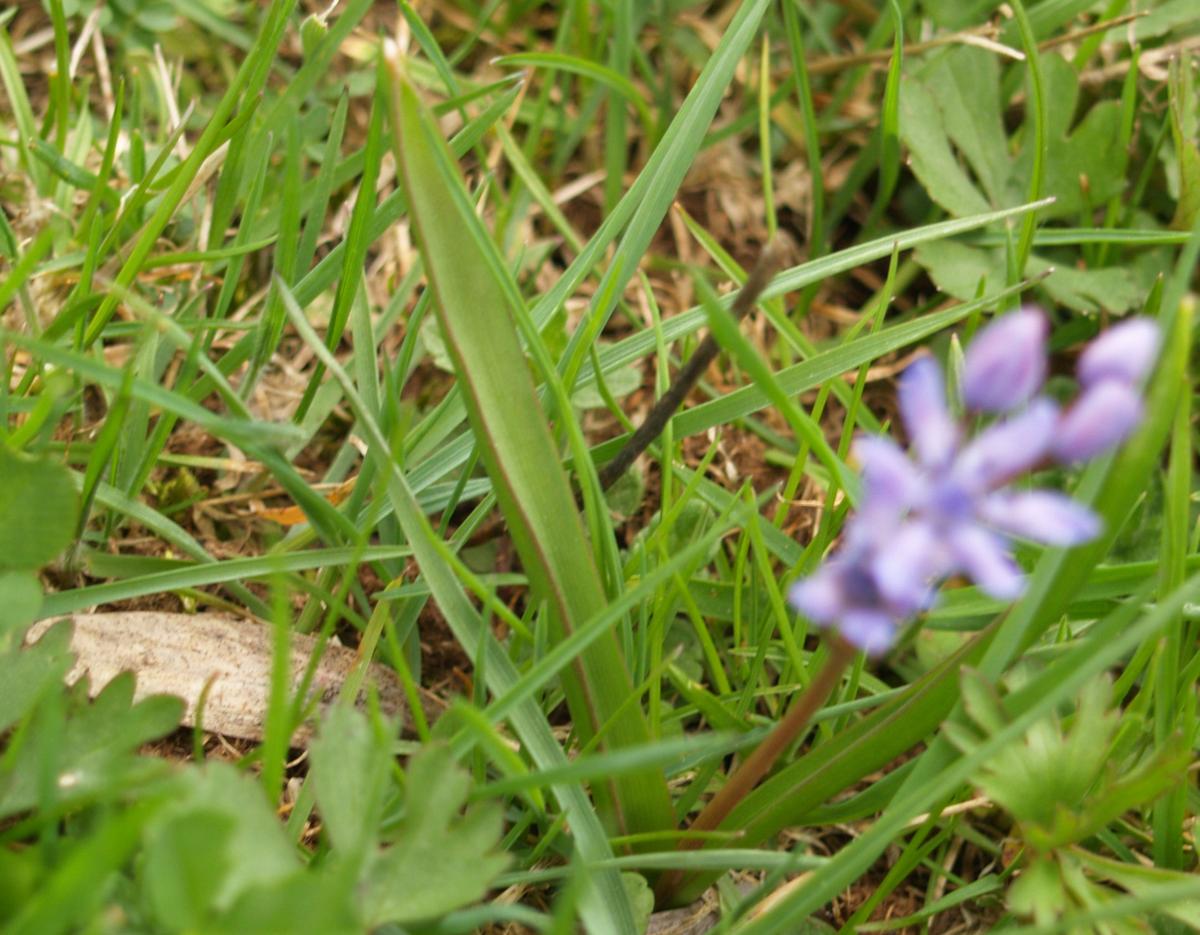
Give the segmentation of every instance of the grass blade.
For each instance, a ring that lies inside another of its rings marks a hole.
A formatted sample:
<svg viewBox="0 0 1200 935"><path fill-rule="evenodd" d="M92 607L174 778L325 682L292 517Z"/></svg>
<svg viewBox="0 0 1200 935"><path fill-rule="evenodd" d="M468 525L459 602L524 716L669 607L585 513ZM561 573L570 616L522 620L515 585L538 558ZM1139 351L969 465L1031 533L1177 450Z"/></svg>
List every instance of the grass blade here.
<svg viewBox="0 0 1200 935"><path fill-rule="evenodd" d="M391 105L400 166L444 338L453 360L474 433L535 595L547 600L560 639L604 608L607 601L569 485L543 413L514 325L515 305L521 301L502 258L478 218L445 142L419 101L398 59L392 59L393 81ZM574 671L562 680L576 726L585 743L605 726L608 746L617 748L648 742L650 732L643 714L636 706L622 706L633 688L614 634L581 653ZM669 798L661 773L646 771L614 779L610 788L596 787L601 808L613 829L623 834L661 830L674 824Z"/></svg>

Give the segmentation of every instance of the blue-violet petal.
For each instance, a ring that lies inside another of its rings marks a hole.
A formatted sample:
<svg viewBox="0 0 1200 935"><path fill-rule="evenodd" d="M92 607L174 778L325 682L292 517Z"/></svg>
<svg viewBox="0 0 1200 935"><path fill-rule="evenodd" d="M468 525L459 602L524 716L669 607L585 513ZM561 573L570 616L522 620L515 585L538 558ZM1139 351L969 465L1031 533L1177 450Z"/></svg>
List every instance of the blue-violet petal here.
<svg viewBox="0 0 1200 935"><path fill-rule="evenodd" d="M833 624L845 608L845 601L838 577L830 565L824 565L811 576L796 582L791 586L788 595L789 602L794 608L814 622L823 625Z"/></svg>
<svg viewBox="0 0 1200 935"><path fill-rule="evenodd" d="M1053 546L1074 546L1092 540L1101 531L1101 521L1094 512L1064 494L1051 491L1033 490L1016 493L999 493L988 496L982 504L981 517L994 528L1010 535Z"/></svg>
<svg viewBox="0 0 1200 935"><path fill-rule="evenodd" d="M921 476L912 461L894 441L884 436L860 436L854 442L853 453L862 466L864 485L864 497L859 511L874 514L901 514L914 505L920 497L923 485Z"/></svg>
<svg viewBox="0 0 1200 935"><path fill-rule="evenodd" d="M933 595L931 583L945 572L941 545L929 523L910 520L901 526L887 544L878 549L871 563L872 576L879 591L892 610L903 617L925 609L931 604Z"/></svg>
<svg viewBox="0 0 1200 935"><path fill-rule="evenodd" d="M1024 583L1022 573L998 536L977 525L965 525L952 531L950 535L950 544L957 566L986 593L998 599L1007 600L1015 598L1022 592Z"/></svg>
<svg viewBox="0 0 1200 935"><path fill-rule="evenodd" d="M936 361L930 357L923 357L910 364L900 379L898 393L899 406L904 426L921 462L928 467L942 466L952 457L958 442L958 429L947 407L943 373Z"/></svg>
<svg viewBox="0 0 1200 935"><path fill-rule="evenodd" d="M855 609L847 612L840 621L839 632L845 640L866 653L873 656L879 655L889 649L895 636L896 624L887 614L879 611Z"/></svg>
<svg viewBox="0 0 1200 935"><path fill-rule="evenodd" d="M953 471L956 480L969 489L979 492L995 489L1038 466L1050 453L1060 421L1058 407L1048 399L1038 397L1024 411L989 427L967 446L955 463Z"/></svg>

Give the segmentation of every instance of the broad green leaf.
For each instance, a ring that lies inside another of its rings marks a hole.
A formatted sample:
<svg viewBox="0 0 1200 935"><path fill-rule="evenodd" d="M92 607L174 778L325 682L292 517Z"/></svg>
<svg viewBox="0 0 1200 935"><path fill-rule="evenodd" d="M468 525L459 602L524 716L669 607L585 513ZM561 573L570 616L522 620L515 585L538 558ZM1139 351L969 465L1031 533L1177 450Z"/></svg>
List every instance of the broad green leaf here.
<svg viewBox="0 0 1200 935"><path fill-rule="evenodd" d="M546 601L560 639L605 607L606 598L568 481L552 438L516 333L515 314L521 299L499 252L479 219L443 139L397 63L391 101L398 160L436 305L443 338L454 362L470 422L498 500L536 598ZM646 742L650 734L641 708L624 704L633 688L614 634L590 646L563 680L575 727L586 742L605 726L605 744L616 748ZM626 834L672 827L673 815L662 775L649 772L622 777L595 791L613 830Z"/></svg>
<svg viewBox="0 0 1200 935"><path fill-rule="evenodd" d="M979 18L986 15L995 5L991 0L925 0L920 6L937 25L949 29L961 29L978 22Z"/></svg>
<svg viewBox="0 0 1200 935"><path fill-rule="evenodd" d="M1135 271L1126 265L1085 270L1058 264L1032 253L1026 266L1026 274L1032 277L1046 275L1040 287L1060 305L1087 312L1103 310L1118 314L1124 314L1141 306L1149 286L1140 281ZM940 241L920 246L913 256L925 268L940 290L965 301L976 297L981 281L995 287L1007 279L1006 261L1002 250L978 248L954 241Z"/></svg>
<svg viewBox="0 0 1200 935"><path fill-rule="evenodd" d="M49 562L65 548L72 539L78 507L78 497L69 472L59 461L28 458L0 445L0 568L36 569Z"/></svg>
<svg viewBox="0 0 1200 935"><path fill-rule="evenodd" d="M147 836L143 850L144 884L148 903L157 922L165 929L174 931L201 930L212 926L213 895L219 891L223 879L230 869L232 840L238 818L227 810L211 808L196 808L172 815L169 819L159 822Z"/></svg>
<svg viewBox="0 0 1200 935"><path fill-rule="evenodd" d="M1041 67L1046 96L1048 144L1053 157L1046 160L1043 193L1056 199L1055 205L1046 213L1052 217L1077 217L1106 202L1124 189L1127 155L1123 148L1114 144L1120 137L1120 103L1115 100L1102 101L1092 106L1078 123L1073 123L1079 94L1079 80L1071 64L1058 54L1052 53L1041 56ZM1025 146L1012 165L1015 184L1024 185L1032 169L1032 146Z"/></svg>
<svg viewBox="0 0 1200 935"><path fill-rule="evenodd" d="M922 82L910 79L903 82L901 93L901 132L909 153L909 165L932 199L953 215L960 216L984 212L991 206L986 198L980 194L970 177L961 165L953 148L936 97Z"/></svg>
<svg viewBox="0 0 1200 935"><path fill-rule="evenodd" d="M0 620L0 654L15 641L19 641L27 626L35 620L42 603L43 595L36 573L29 570L0 570L0 607L5 608Z"/></svg>
<svg viewBox="0 0 1200 935"><path fill-rule="evenodd" d="M73 664L73 658L69 646L71 628L69 623L64 622L53 626L35 645L22 649L11 649L7 652L0 652L0 734L8 730L28 714L44 692L53 685L60 684ZM4 803L7 797L7 784L0 781L0 814L6 814Z"/></svg>
<svg viewBox="0 0 1200 935"><path fill-rule="evenodd" d="M906 80L902 95L902 132L910 152L910 166L932 199L953 215L972 213L1022 197L1052 196L1056 202L1044 213L1049 217L1081 217L1120 195L1125 185L1126 147L1114 143L1122 138L1122 105L1113 99L1095 104L1077 124L1074 120L1080 85L1073 66L1058 54L1037 55L1030 46L1026 94L1030 116L1019 154L1005 137L1001 73L995 52L963 44L931 57L920 71ZM1124 268L1073 269L1062 264L1044 287L1056 303L1088 312L1101 308L1121 314L1136 305L1143 295ZM941 288L964 300L976 295L981 279L993 285L1011 281L1006 254L1000 251L985 254L957 244L937 244L917 254ZM1054 263L1028 255L1034 232L1028 217L1022 228L1016 263L1021 275L1038 275ZM1018 22L1031 26L1022 8L1018 7ZM1023 41L1031 41L1029 29L1023 31Z"/></svg>
<svg viewBox="0 0 1200 935"><path fill-rule="evenodd" d="M231 908L222 914L217 928L224 932L237 933L280 931L293 932L319 932L325 935L357 935L365 929L356 912L353 903L355 881L339 874L304 869L284 878L246 888Z"/></svg>
<svg viewBox="0 0 1200 935"><path fill-rule="evenodd" d="M364 896L366 923L373 926L388 922L408 923L433 918L482 898L492 880L508 864L508 857L496 851L503 823L499 803L476 804L462 812L469 788L469 777L456 766L448 746L425 747L409 764L406 788L405 815L390 847L375 859L367 875Z"/></svg>
<svg viewBox="0 0 1200 935"><path fill-rule="evenodd" d="M324 829L339 859L354 862L360 860L374 845L390 783L390 757L386 747L381 744L364 715L349 706L337 705L329 711L322 722L318 736L310 746L311 774Z"/></svg>
<svg viewBox="0 0 1200 935"><path fill-rule="evenodd" d="M902 134L910 150L912 169L933 199L953 214L976 213L1021 198L1028 188L1034 160L1034 147L1029 140L1015 159L1003 131L1003 110L1007 103L999 98L1000 76L995 53L965 44L933 57L920 72L906 80L902 95ZM1071 217L1120 193L1124 185L1126 155L1111 145L1119 138L1120 106L1116 100L1095 104L1077 124L1073 123L1079 92L1078 78L1069 62L1054 53L1040 58L1047 107L1046 134L1055 158L1046 160L1042 194L1056 199L1045 215ZM978 183L974 183L958 160L959 154Z"/></svg>
<svg viewBox="0 0 1200 935"><path fill-rule="evenodd" d="M151 827L151 840L165 833L164 846L179 846L170 836L193 830L195 817L223 816L214 827L223 846L214 860L223 863L223 871L214 879L208 871L189 860L178 867L179 871L192 875L192 885L203 885L208 906L217 911L227 910L246 892L255 888L276 884L290 877L301 865L278 820L254 778L235 769L229 764L210 762L199 768L189 769L178 777L171 804L157 816ZM169 881L163 880L160 885L166 887Z"/></svg>
<svg viewBox="0 0 1200 935"><path fill-rule="evenodd" d="M947 138L963 154L990 205L997 206L1020 197L1021 191L1010 188L1010 165L1008 141L1005 135L1002 111L1000 70L996 55L990 51L964 46L932 59L921 73L921 82L935 100L941 119L939 123Z"/></svg>

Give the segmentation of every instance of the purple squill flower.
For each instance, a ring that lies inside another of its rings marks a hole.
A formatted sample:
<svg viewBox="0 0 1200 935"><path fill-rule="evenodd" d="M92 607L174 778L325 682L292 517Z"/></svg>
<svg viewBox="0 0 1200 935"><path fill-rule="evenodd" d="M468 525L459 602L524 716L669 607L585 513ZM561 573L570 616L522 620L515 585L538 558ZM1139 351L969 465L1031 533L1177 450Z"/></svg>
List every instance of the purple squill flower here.
<svg viewBox="0 0 1200 935"><path fill-rule="evenodd" d="M811 576L793 584L788 596L793 606L820 627L836 628L844 639L871 655L889 649L899 625L933 605L936 583L952 575L964 574L992 597L1012 600L1023 588L1023 573L1011 555L1009 540L1018 538L1058 547L1080 545L1100 533L1100 521L1088 508L1055 491L1014 489L1011 483L1052 460L1079 461L1119 443L1141 418L1141 398L1133 384L1149 369L1158 346L1157 326L1146 320L1132 320L1094 343L1080 358L1080 377L1086 391L1065 414L1049 399L1033 397L1046 376L1046 321L1038 310L1025 309L998 319L981 331L966 353L962 394L970 410L1010 412L971 439L949 411L941 368L928 356L913 363L901 378L898 395L902 420L912 444L909 456L889 437L859 437L853 450L863 470L863 495L857 512L848 521L839 551Z"/></svg>
<svg viewBox="0 0 1200 935"><path fill-rule="evenodd" d="M1099 525L1078 515L1083 509L1061 494L1041 491L1038 502L1047 508L1048 523L1029 523L1026 511L1009 515L1003 507L1019 496L1007 486L1043 462L1050 453L1059 421L1058 407L1046 399L1036 399L1024 410L990 426L972 440L954 446L941 463L907 461L910 474L903 482L907 502L874 503L889 493L871 479L880 472L875 466L888 443L878 439L854 449L864 468L864 515L880 515L889 506L895 518L893 528L880 537L878 550L867 562L883 595L895 606L914 612L927 608L930 582L955 574L966 574L991 596L1007 599L1019 594L1022 574L1009 554L1006 540L1012 536L1061 545L1077 544L1094 535ZM950 418L943 399L940 413L933 407L918 414L904 410L905 426L918 454L929 446L921 441L931 424L941 437ZM911 378L927 383L932 375L941 382L941 369L928 357L909 368L900 382L901 399ZM889 454L890 473L899 476L899 448ZM969 358L963 382L971 375ZM990 337L986 328L980 338ZM894 479L889 486L899 489Z"/></svg>

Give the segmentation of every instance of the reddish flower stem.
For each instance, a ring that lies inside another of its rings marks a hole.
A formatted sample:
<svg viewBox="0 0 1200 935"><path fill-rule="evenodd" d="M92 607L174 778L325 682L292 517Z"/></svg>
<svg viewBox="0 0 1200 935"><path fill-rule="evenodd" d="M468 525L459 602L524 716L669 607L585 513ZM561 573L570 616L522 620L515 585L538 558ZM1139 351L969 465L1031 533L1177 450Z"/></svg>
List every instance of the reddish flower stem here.
<svg viewBox="0 0 1200 935"><path fill-rule="evenodd" d="M813 680L773 730L733 772L723 786L688 827L689 831L703 832L716 830L730 813L771 769L781 755L800 738L814 715L823 705L840 680L844 671L857 653L857 649L836 635L830 642L830 655ZM655 889L658 905L668 905L684 877L684 872L677 869L664 873ZM693 837L680 840L679 850L691 850L702 846L705 839Z"/></svg>

